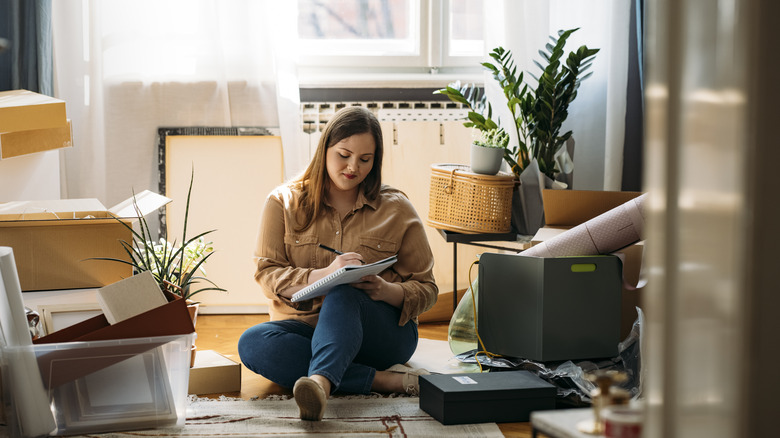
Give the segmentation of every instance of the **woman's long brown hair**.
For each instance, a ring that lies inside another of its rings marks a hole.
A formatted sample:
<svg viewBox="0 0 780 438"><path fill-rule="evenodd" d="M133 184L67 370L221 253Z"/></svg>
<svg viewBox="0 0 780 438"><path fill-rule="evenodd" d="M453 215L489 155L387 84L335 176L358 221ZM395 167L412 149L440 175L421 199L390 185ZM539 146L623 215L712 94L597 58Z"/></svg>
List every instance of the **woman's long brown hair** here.
<svg viewBox="0 0 780 438"><path fill-rule="evenodd" d="M327 123L318 144L314 157L303 174L294 181L301 189L302 195L296 212L297 224L295 230L299 232L308 229L322 210L327 188L326 150L344 139L357 134L370 133L374 139L376 145L373 166L371 170L359 188L369 200L377 199L381 186L381 173L383 153L383 142L380 123L370 110L359 106L351 106L339 110Z"/></svg>

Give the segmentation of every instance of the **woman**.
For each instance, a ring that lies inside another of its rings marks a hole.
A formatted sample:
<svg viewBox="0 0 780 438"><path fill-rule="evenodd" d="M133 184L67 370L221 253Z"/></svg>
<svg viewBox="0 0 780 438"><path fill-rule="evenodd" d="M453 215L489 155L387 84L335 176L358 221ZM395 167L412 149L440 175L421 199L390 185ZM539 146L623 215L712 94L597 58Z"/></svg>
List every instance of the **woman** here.
<svg viewBox="0 0 780 438"><path fill-rule="evenodd" d="M425 370L411 370L403 365L415 351L418 339L417 317L435 304L438 292L432 272L433 258L422 223L410 202L402 192L381 184L383 147L380 123L369 110L361 107L348 107L338 111L326 125L314 157L305 172L294 180L275 189L266 200L256 251L257 267L255 278L271 301L271 321L254 326L241 335L238 346L241 359L247 368L284 387L291 387L303 420L318 420L322 418L329 394L336 391L363 394L373 391L417 393L417 376ZM378 275L363 277L359 283L334 287L325 296L291 303L293 293L345 266L375 262L397 253L398 262ZM340 254L323 249L320 245L335 248Z"/></svg>

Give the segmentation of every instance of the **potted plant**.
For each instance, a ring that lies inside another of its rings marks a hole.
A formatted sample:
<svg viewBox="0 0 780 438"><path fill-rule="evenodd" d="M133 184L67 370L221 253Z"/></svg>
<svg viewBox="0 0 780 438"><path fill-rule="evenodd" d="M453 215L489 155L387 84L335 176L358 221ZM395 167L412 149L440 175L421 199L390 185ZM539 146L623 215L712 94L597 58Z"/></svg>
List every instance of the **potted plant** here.
<svg viewBox="0 0 780 438"><path fill-rule="evenodd" d="M568 116L568 107L576 97L579 86L591 73L587 71L591 66L598 49L591 49L584 45L573 51L564 59L564 45L575 29L560 30L557 37L550 36L550 41L540 53L546 64L534 61L541 71L533 86L525 81L523 72L518 73L510 51L500 47L493 49L489 55L492 60L482 63L499 85L506 100L506 104L512 117L509 121L493 120L492 108L483 90L472 84L461 85L458 81L434 92L446 95L453 101L467 105L468 111L464 126L486 131L498 128L511 129L515 136L512 145L504 149L504 158L519 183L523 180L522 175L527 169L538 170L545 178L545 186L551 185L560 170L556 165L556 155L564 144L572 135L572 131L561 133L562 125ZM521 234L533 234L543 224L543 215L540 222L536 219L522 226L515 226ZM539 193L537 210L541 211L541 197ZM536 176L529 176L526 180L532 181ZM535 196L525 196L525 199L535 199ZM513 211L515 201L519 195L513 199Z"/></svg>
<svg viewBox="0 0 780 438"><path fill-rule="evenodd" d="M191 238L187 238L187 226L191 194L194 178L193 172L188 190L184 218L181 245L177 246L176 241L170 242L164 238L155 240L147 223L133 199L135 209L139 217L139 231L134 230L132 226L120 220L123 225L131 231L133 237L131 243L121 239L120 243L128 256L129 260L114 258L96 258L98 259L114 261L128 264L132 266L135 274L145 271L151 271L163 292L173 294L194 304L193 295L209 290L226 291L205 277L204 263L213 255L212 242L205 242L205 236L217 230L205 231ZM205 287L195 287L202 282L206 283Z"/></svg>
<svg viewBox="0 0 780 438"><path fill-rule="evenodd" d="M149 270L167 297L175 296L188 301L194 325L198 304L192 299L195 295L208 290L226 291L207 278L204 264L214 253L213 243L205 241L205 236L217 230L208 230L193 237L187 238L187 221L189 217L194 172L190 177L190 184L187 194L187 204L184 211L184 224L181 240L182 244L177 246L175 239L172 244L166 238L155 239L133 196L133 206L139 219L139 231L117 218L120 223L130 230L133 237L131 242L123 240L119 241L128 256L128 260L116 258L96 257L97 260L107 260L127 264L133 267L134 274ZM205 283L204 287L197 287L201 283Z"/></svg>
<svg viewBox="0 0 780 438"><path fill-rule="evenodd" d="M475 139L472 144L470 153L471 169L475 173L491 175L497 174L501 166L505 152L509 142L509 135L500 128L495 128L479 132L479 137Z"/></svg>
<svg viewBox="0 0 780 438"><path fill-rule="evenodd" d="M119 240L129 260L115 258L94 258L98 260L107 260L131 265L135 274L145 271L151 271L158 284L168 298L175 296L187 301L188 308L194 326L196 322L199 305L193 298L196 294L210 290L227 291L206 278L204 263L214 254L212 243L205 240L205 236L217 230L208 230L188 239L187 234L187 225L191 195L195 172L192 173L186 203L182 236L181 240L182 244L178 247L175 240L171 243L165 238L155 239L133 196L133 205L139 220L139 231L117 218L120 223L132 232L132 241ZM201 283L205 283L204 287L197 287ZM193 361L195 348L193 344Z"/></svg>

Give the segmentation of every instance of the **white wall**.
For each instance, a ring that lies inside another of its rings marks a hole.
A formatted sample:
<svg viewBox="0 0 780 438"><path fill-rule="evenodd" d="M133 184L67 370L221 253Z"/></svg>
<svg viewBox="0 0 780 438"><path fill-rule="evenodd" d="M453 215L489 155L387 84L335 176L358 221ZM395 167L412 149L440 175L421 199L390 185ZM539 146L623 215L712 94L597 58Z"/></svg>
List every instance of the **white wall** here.
<svg viewBox="0 0 780 438"><path fill-rule="evenodd" d="M60 150L51 150L43 152L26 155L0 160L0 202L36 200L47 200L60 199Z"/></svg>

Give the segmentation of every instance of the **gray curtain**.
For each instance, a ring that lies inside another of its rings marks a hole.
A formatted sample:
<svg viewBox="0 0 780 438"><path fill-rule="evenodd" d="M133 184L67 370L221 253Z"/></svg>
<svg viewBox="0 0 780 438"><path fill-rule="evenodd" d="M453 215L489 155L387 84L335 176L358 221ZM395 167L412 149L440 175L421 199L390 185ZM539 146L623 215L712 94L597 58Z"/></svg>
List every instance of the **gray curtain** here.
<svg viewBox="0 0 780 438"><path fill-rule="evenodd" d="M642 191L642 185L644 116L643 81L643 32L644 0L633 0L631 8L631 20L629 34L630 39L629 46L629 62L624 150L622 177L622 191Z"/></svg>
<svg viewBox="0 0 780 438"><path fill-rule="evenodd" d="M25 89L47 95L53 96L53 71L51 13L51 0L0 0L0 36L8 46L0 54L0 90Z"/></svg>

